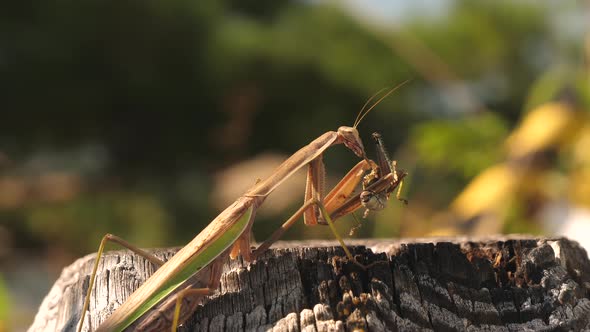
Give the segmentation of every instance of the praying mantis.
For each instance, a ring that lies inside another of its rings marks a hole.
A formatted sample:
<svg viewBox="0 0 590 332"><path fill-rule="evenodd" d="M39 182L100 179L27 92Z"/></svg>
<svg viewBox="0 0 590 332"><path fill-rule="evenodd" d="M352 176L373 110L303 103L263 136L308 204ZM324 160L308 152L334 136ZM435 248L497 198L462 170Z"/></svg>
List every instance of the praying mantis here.
<svg viewBox="0 0 590 332"><path fill-rule="evenodd" d="M147 259L160 268L142 285L109 317L95 331L122 331L126 329L137 331L161 331L167 329L175 330L178 324L186 320L203 298L218 288L220 281L222 264L226 257L234 258L240 253L246 262L253 260L272 245L282 234L302 216L306 225L324 224L329 226L350 260L356 262L333 225L333 220L352 212L363 206L369 211L383 209L391 193L399 185L397 198L406 172L396 170L396 162L390 162L379 138L374 135L377 144L378 164L368 159L356 128L362 119L382 100L406 82L389 91L365 111L365 107L375 96L371 97L360 112L352 127L342 126L336 131L326 132L290 156L266 179L258 182L219 215L190 242L165 263L152 255L111 234L105 235L101 242L94 265L77 332L82 331L100 258L108 241L119 243ZM269 194L285 180L307 164L308 168L304 204L272 236L252 252L250 246L250 234L256 211L263 203ZM343 144L361 159L324 198L325 173L323 154L330 146ZM362 180L363 190L360 194L353 195L353 191Z"/></svg>

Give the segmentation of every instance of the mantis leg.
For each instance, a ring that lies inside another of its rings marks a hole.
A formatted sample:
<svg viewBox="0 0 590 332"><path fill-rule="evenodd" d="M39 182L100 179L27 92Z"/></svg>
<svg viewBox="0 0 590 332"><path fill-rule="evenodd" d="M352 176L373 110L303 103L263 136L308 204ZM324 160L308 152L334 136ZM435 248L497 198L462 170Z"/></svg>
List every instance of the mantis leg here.
<svg viewBox="0 0 590 332"><path fill-rule="evenodd" d="M102 239L100 244L94 264L87 293L85 298L84 303L83 309L81 315L81 320L77 331L80 332L82 329L85 317L85 314L89 307L89 303L92 289L94 284L98 266L106 245L108 241L116 243L132 251L148 260L159 267L163 265L165 262L157 257L133 245L121 238L112 234L106 234Z"/></svg>
<svg viewBox="0 0 590 332"><path fill-rule="evenodd" d="M171 332L176 332L178 326L180 321L180 316L181 312L182 302L185 298L192 297L198 297L207 296L211 294L211 288L189 288L183 290L177 294L174 315L171 327Z"/></svg>
<svg viewBox="0 0 590 332"><path fill-rule="evenodd" d="M171 329L172 332L176 331L177 327L181 321L181 308L183 304L183 300L188 298L201 297L209 295L218 288L221 282L221 278L223 262L219 260L211 264L211 273L209 279L208 287L204 288L187 288L179 292L176 296L175 306L173 319ZM189 307L192 309L188 311L191 315L194 311L194 306L189 302ZM189 318L187 317L183 317L182 322Z"/></svg>

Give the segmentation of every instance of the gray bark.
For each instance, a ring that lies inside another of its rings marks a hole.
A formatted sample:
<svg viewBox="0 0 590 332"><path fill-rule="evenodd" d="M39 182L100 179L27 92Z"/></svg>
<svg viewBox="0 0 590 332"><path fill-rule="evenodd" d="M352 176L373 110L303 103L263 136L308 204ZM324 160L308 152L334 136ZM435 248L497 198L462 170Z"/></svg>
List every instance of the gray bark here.
<svg viewBox="0 0 590 332"><path fill-rule="evenodd" d="M365 270L345 259L343 250L331 242L281 242L254 263L246 264L240 259L225 263L220 289L203 304L180 330L185 331L399 331L431 330L442 331L557 331L590 329L590 264L586 252L576 243L563 238L542 239L523 236L517 237L422 239L349 241L356 259L369 267ZM100 268L88 318L93 329L156 269L149 262L126 251L114 251L106 254ZM73 331L80 317L83 298L88 286L94 255L90 255L78 260L65 269L43 302L29 331ZM176 249L153 250L162 258L168 258Z"/></svg>

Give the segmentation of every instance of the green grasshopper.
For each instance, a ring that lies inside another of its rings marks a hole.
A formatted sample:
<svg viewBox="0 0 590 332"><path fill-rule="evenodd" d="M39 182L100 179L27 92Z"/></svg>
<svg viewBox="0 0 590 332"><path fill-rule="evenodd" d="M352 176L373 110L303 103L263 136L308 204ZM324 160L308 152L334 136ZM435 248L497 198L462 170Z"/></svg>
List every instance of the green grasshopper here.
<svg viewBox="0 0 590 332"><path fill-rule="evenodd" d="M126 329L137 331L159 331L169 328L175 331L177 325L186 320L203 298L217 289L220 282L222 264L226 257L234 258L240 253L247 262L254 259L270 246L288 228L303 215L305 225L327 224L342 246L350 260L354 259L333 225L333 220L364 206L369 210L382 207L375 202L387 197L400 184L406 174L392 169L387 175L381 171L390 167L379 166L366 157L364 147L356 128L364 116L386 97L401 85L397 85L365 111L365 107L373 97L364 106L352 127L342 126L336 131L327 132L296 152L279 166L268 178L259 182L227 208L190 242L165 263L148 253L111 234L106 234L101 242L91 276L89 289L85 299L78 332L82 331L86 311L88 310L91 292L95 279L99 261L107 241L119 243L159 266L158 270L142 285L109 317L95 331L122 331ZM254 251L250 251L250 232L257 209L261 206L269 194L285 180L307 164L308 170L304 204L278 231ZM323 198L325 173L323 154L330 146L343 144L362 160L350 170L328 195ZM351 194L362 179L364 191L356 195ZM364 174L371 169L370 175Z"/></svg>

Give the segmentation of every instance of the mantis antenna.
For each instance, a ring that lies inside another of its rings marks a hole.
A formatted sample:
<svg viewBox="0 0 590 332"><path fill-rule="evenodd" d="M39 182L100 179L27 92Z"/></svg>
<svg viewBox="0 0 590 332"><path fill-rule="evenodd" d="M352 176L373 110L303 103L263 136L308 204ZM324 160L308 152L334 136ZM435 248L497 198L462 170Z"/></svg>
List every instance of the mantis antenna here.
<svg viewBox="0 0 590 332"><path fill-rule="evenodd" d="M352 128L356 128L367 114L383 100L387 97L392 93L400 88L404 85L411 81L413 79L408 79L397 85L392 88L374 103L367 109L365 109L370 102L377 96L383 92L386 88L381 89L367 100L359 112Z"/></svg>
<svg viewBox="0 0 590 332"><path fill-rule="evenodd" d="M357 116L354 123L353 127L356 128L360 122L360 118L361 120L363 116L364 117L363 113L368 104L377 96L383 92L387 88L382 88L370 97L365 103L362 107Z"/></svg>

